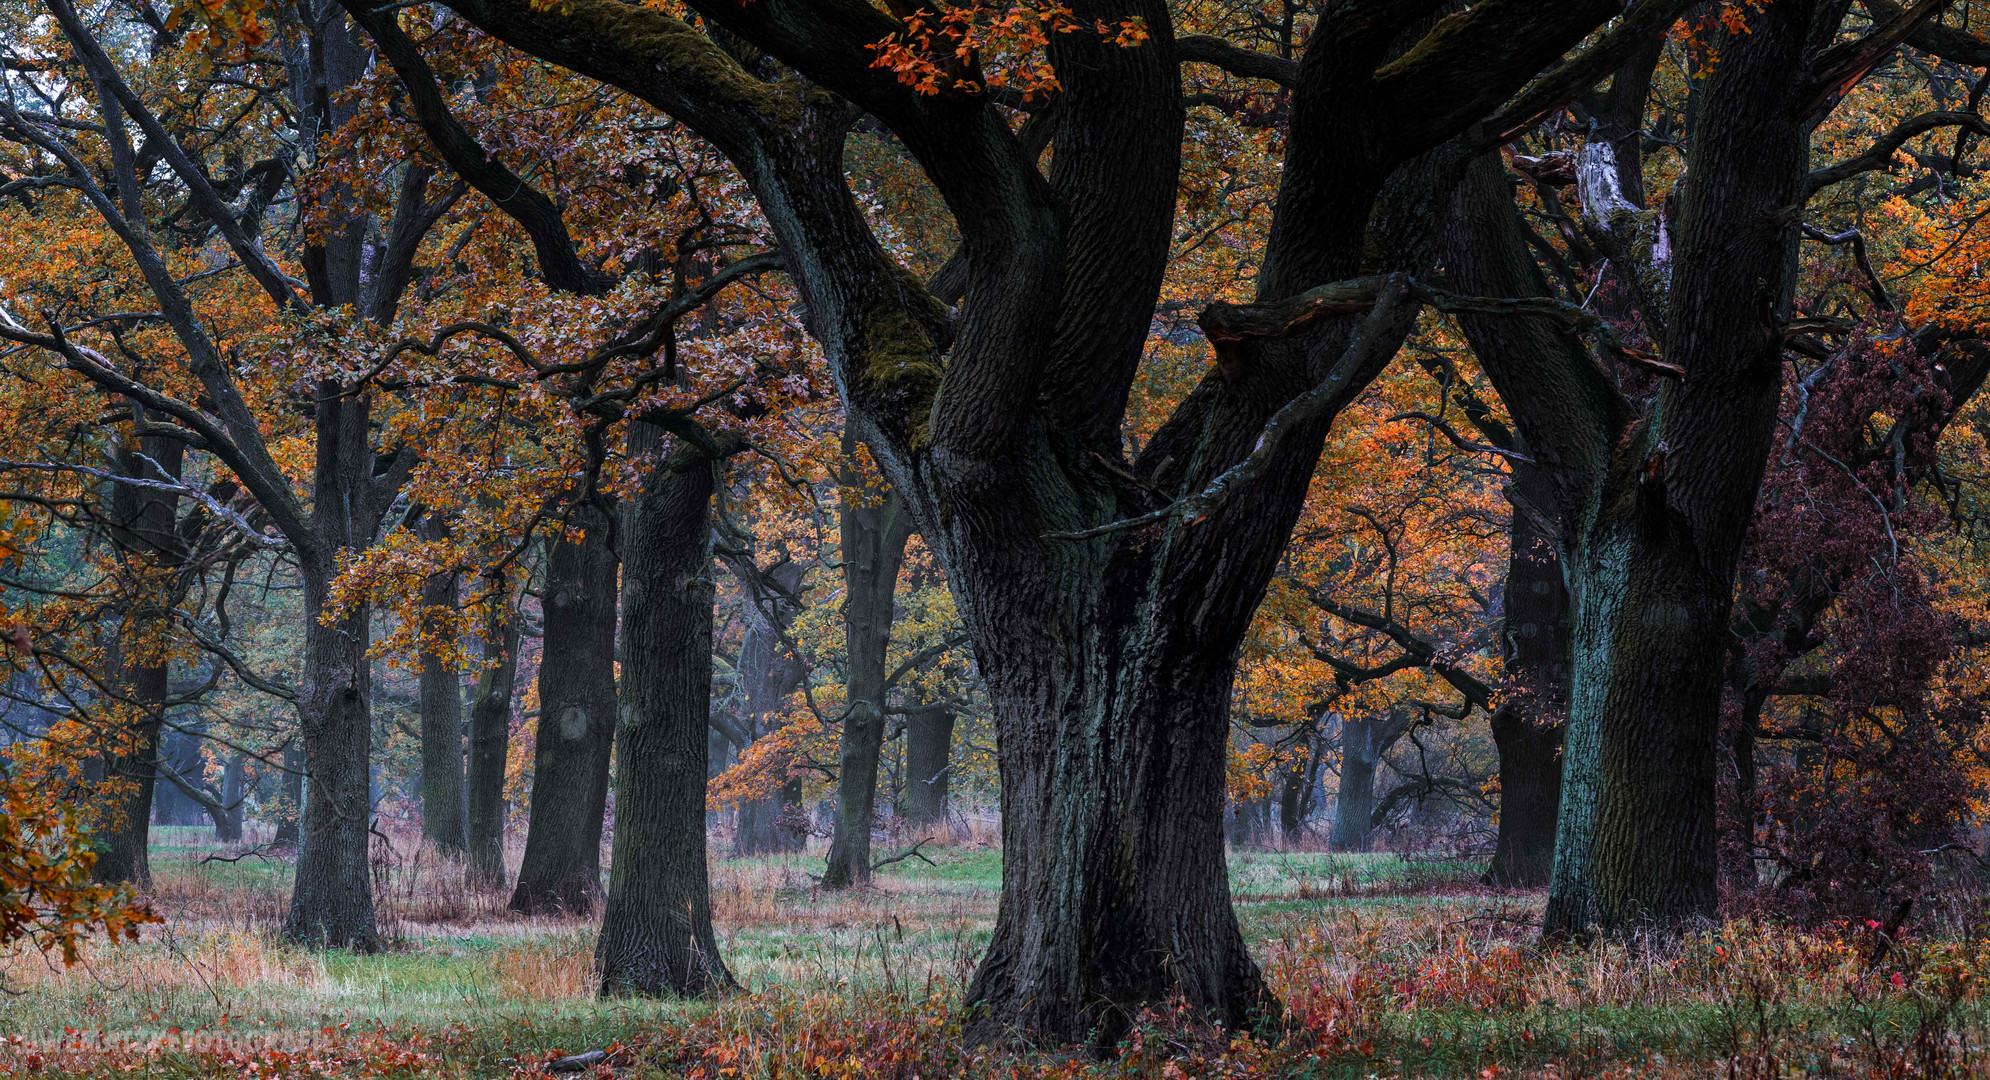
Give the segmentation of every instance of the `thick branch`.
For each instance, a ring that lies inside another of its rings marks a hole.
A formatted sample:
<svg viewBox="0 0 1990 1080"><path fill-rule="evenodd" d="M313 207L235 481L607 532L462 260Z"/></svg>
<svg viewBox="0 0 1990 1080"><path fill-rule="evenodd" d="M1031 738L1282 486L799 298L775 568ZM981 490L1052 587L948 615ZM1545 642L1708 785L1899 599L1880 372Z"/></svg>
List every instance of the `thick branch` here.
<svg viewBox="0 0 1990 1080"><path fill-rule="evenodd" d="M605 292L610 283L606 277L592 272L581 262L560 211L549 198L493 156L449 110L434 73L413 41L399 27L396 7L375 8L366 0L340 0L341 4L368 33L399 76L416 119L449 167L520 225L530 237L545 283L556 291L593 295Z"/></svg>
<svg viewBox="0 0 1990 1080"><path fill-rule="evenodd" d="M1183 62L1207 63L1239 77L1265 79L1286 86L1295 85L1300 65L1297 61L1244 49L1218 37L1207 35L1188 35L1176 39L1177 56Z"/></svg>
<svg viewBox="0 0 1990 1080"><path fill-rule="evenodd" d="M1805 181L1803 194L1806 201L1819 190L1863 173L1890 168L1896 153L1907 141L1928 131L1946 127L1960 127L1980 135L1990 136L1990 124L1975 113L1956 111L1935 111L1917 115L1902 121L1874 142L1868 150L1856 157L1809 173Z"/></svg>

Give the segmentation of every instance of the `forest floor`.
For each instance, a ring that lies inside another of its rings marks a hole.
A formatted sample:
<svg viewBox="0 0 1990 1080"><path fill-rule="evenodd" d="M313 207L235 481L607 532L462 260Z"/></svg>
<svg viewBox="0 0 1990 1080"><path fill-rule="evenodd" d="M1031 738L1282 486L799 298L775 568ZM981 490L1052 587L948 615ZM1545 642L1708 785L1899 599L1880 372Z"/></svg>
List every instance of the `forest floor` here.
<svg viewBox="0 0 1990 1080"><path fill-rule="evenodd" d="M722 951L742 991L716 1003L595 1000L590 976L591 922L521 918L504 912L505 895L465 891L458 870L410 859L380 869L382 925L395 947L376 955L306 953L274 942L288 890L286 863L254 856L220 863L195 830L162 830L151 902L164 920L135 943L97 946L73 969L29 952L0 959L0 1075L457 1077L530 1075L563 1055L609 1050L591 1072L606 1077L1189 1077L1990 1076L1990 941L1952 933L1907 939L1876 963L1869 930L1815 934L1741 921L1665 946L1539 951L1533 939L1541 894L1480 889L1470 864L1379 855L1234 851L1229 866L1245 933L1285 1007L1281 1025L1233 1039L1165 1008L1145 1016L1118 1058L963 1049L958 1042L958 996L993 923L1000 855L987 846L928 848L933 866L909 858L881 870L874 890L824 895L810 877L819 857L713 861L714 907Z"/></svg>

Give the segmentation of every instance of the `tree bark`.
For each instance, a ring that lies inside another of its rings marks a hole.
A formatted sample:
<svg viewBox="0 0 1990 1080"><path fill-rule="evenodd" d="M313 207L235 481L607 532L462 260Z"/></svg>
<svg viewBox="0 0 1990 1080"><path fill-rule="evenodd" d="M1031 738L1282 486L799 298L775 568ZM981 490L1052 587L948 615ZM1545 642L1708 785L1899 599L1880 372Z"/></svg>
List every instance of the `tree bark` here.
<svg viewBox="0 0 1990 1080"><path fill-rule="evenodd" d="M624 519L623 630L626 642L621 714L616 729L616 821L611 879L595 959L604 995L700 995L733 985L719 952L711 924L704 815L707 740L712 669L714 583L710 516L719 465L702 450L683 444L666 458L660 452L661 434L653 425L635 420L630 431L631 457L648 458L643 488L627 506Z"/></svg>
<svg viewBox="0 0 1990 1080"><path fill-rule="evenodd" d="M1554 512L1552 494L1538 470L1524 463L1515 465L1511 498L1515 504L1509 532L1509 563L1503 594L1505 622L1503 630L1504 692L1490 723L1499 756L1500 811L1495 852L1484 878L1491 885L1532 888L1547 885L1551 873L1561 788L1561 755L1568 686L1568 596L1554 540L1536 525L1536 514Z"/></svg>
<svg viewBox="0 0 1990 1080"><path fill-rule="evenodd" d="M466 880L472 885L495 888L505 883L504 826L506 811L504 792L513 695L519 659L520 635L517 616L502 580L490 584L493 591L482 636L482 668L472 695L469 726L469 746L466 787Z"/></svg>
<svg viewBox="0 0 1990 1080"><path fill-rule="evenodd" d="M1782 334L1808 155L1808 133L1846 73L1811 70L1835 32L1845 5L1815 0L1780 1L1720 44L1721 61L1705 82L1676 223L1658 218L1615 196L1609 154L1584 155L1585 220L1640 260L1631 268L1649 325L1658 327L1665 360L1687 372L1656 389L1646 416L1580 348L1541 320L1470 317L1459 320L1546 476L1566 526L1561 553L1572 606L1570 699L1555 858L1544 930L1551 938L1674 928L1712 917L1716 898L1716 754L1722 666L1736 565L1770 443L1780 388ZM1490 295L1543 295L1538 273L1511 240L1453 244L1447 265L1464 289ZM1450 218L1454 235L1515 236L1518 229L1495 162L1482 162Z"/></svg>
<svg viewBox="0 0 1990 1080"><path fill-rule="evenodd" d="M887 492L877 506L871 506L861 478L846 473L842 484L841 547L845 584L844 621L847 658L845 712L840 740L837 809L822 884L832 890L868 884L871 877L871 834L874 823L878 768L884 735L889 643L893 621L896 586L907 543L913 531L910 513L895 492ZM846 459L854 450L854 439L845 435Z"/></svg>
<svg viewBox="0 0 1990 1080"><path fill-rule="evenodd" d="M746 624L737 666L746 706L745 727L750 742L768 733L790 695L798 689L807 672L782 639L798 608L789 597L802 581L802 567L790 561L765 573L779 592L755 597L753 585L742 578L742 585L748 596L744 614ZM789 827L802 816L800 783L792 779L784 781L769 797L743 802L739 807L732 843L733 856L797 853L805 849L808 833Z"/></svg>
<svg viewBox="0 0 1990 1080"><path fill-rule="evenodd" d="M178 600L176 595L160 597L162 587L177 595L181 588L155 580L156 575L173 567L185 552L176 530L178 495L114 483L109 498L113 541L134 564L140 591L113 647L109 682L131 700L111 709L129 723L109 722L112 747L101 759L103 777L121 782L104 809L107 823L91 878L98 883L130 882L143 887L151 885L148 849L164 703L169 687L169 666L163 659L135 654L131 644L164 632L160 616ZM161 436L139 438L136 449L175 478L181 474L185 443ZM126 475L157 479L156 473L128 447L119 451L119 470Z"/></svg>
<svg viewBox="0 0 1990 1080"><path fill-rule="evenodd" d="M243 805L246 764L244 756L238 753L230 756L224 766L221 794L221 811L215 819L215 840L224 843L239 843L243 838Z"/></svg>
<svg viewBox="0 0 1990 1080"><path fill-rule="evenodd" d="M907 790L905 812L908 823L916 827L944 827L948 819L951 775L951 743L957 718L951 711L939 706L924 706L906 716L906 752Z"/></svg>
<svg viewBox="0 0 1990 1080"><path fill-rule="evenodd" d="M274 833L273 843L279 846L296 846L300 840L300 825L305 793L302 753L298 746L298 739L294 736L285 743L281 757L283 772L279 787L285 804Z"/></svg>
<svg viewBox="0 0 1990 1080"><path fill-rule="evenodd" d="M1819 77L1808 72L1807 46L1826 21L1834 29L1843 5L1791 0L1725 43L1708 83L1683 192L1668 316L1667 359L1688 371L1685 381L1662 389L1651 434L1640 444L1636 480L1604 492L1605 511L1585 531L1570 582L1575 609L1572 691L1559 841L1544 930L1567 936L1689 924L1714 917L1717 903L1716 768L1724 644L1738 559L1773 433L1780 388L1782 334L1773 324L1787 312L1798 214L1809 155L1810 101Z"/></svg>
<svg viewBox="0 0 1990 1080"><path fill-rule="evenodd" d="M300 537L295 536L306 620L298 709L307 785L292 901L283 929L284 938L309 945L370 951L379 947L371 884L369 840L372 833L370 607L361 603L328 625L323 617L342 556L370 548L416 456L408 447L377 455L372 440L370 395L335 378L317 382L311 499ZM313 304L320 310L352 309L381 324L391 321L383 279L365 251L370 219L340 189L326 195L344 222L305 247L301 261ZM335 130L356 108L342 93L363 78L371 56L357 30L327 2L312 21L307 53L290 60L293 102L308 118L312 136ZM276 491L258 491L267 508ZM272 490L280 480L267 476L260 482Z"/></svg>
<svg viewBox="0 0 1990 1080"><path fill-rule="evenodd" d="M539 680L540 706L526 846L510 908L527 914L554 911L590 914L600 894L600 850L616 721L615 646L618 565L607 518L591 506L575 513L575 522L586 531L579 544L560 538L550 543L544 599L544 638Z"/></svg>
<svg viewBox="0 0 1990 1080"><path fill-rule="evenodd" d="M372 951L380 947L372 894L369 849L371 831L370 748L370 612L364 605L327 625L321 618L334 568L309 566L304 573L306 618L302 689L298 703L305 770L310 780L302 812L299 852L290 909L282 929L286 939L314 946ZM320 417L353 405L348 402L320 406ZM326 486L321 482L318 503L328 513ZM338 387L321 387L320 397L336 399Z"/></svg>
<svg viewBox="0 0 1990 1080"><path fill-rule="evenodd" d="M1344 852L1365 852L1371 849L1375 805L1374 776L1383 755L1405 728L1398 717L1348 717L1342 720L1341 767L1336 798L1335 817L1329 840L1332 850Z"/></svg>
<svg viewBox="0 0 1990 1080"><path fill-rule="evenodd" d="M425 649L420 658L418 701L421 741L423 820L422 839L446 857L461 857L466 849L462 677L439 656ZM423 586L423 610L453 618L459 603L459 587L456 573L433 575Z"/></svg>

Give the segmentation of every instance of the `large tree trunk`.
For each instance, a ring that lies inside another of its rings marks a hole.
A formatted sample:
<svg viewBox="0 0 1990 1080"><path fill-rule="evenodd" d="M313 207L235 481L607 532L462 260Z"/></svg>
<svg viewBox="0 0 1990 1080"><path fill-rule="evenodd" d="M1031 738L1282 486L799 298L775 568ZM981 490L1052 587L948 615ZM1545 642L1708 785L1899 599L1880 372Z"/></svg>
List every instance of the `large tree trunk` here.
<svg viewBox="0 0 1990 1080"><path fill-rule="evenodd" d="M842 484L841 547L845 586L844 623L847 649L846 700L839 750L837 810L822 883L824 888L836 889L869 883L871 876L871 834L874 822L878 769L884 733L889 647L897 581L912 528L910 513L895 492L887 493L877 505L871 505L861 477L846 473ZM845 458L854 451L854 439L845 435Z"/></svg>
<svg viewBox="0 0 1990 1080"><path fill-rule="evenodd" d="M1597 514L1576 538L1568 576L1574 609L1572 687L1556 860L1544 928L1552 937L1692 924L1715 916L1717 900L1716 766L1724 651L1736 567L1774 430L1780 388L1782 334L1774 324L1787 313L1797 218L1788 208L1801 205L1818 76L1807 73L1806 44L1828 39L1843 6L1811 0L1786 0L1750 17L1748 32L1727 39L1707 87L1680 205L1669 299L1666 359L1689 373L1660 391L1651 427L1634 431L1626 448L1637 455L1607 478Z"/></svg>
<svg viewBox="0 0 1990 1080"><path fill-rule="evenodd" d="M701 450L680 443L667 459L659 452L660 432L640 420L630 424L631 456L651 456L642 490L628 505L624 521L623 628L626 644L621 717L616 729L616 820L611 879L594 961L606 995L702 994L732 985L711 926L705 828L705 778L712 667L714 593L710 514L719 466Z"/></svg>
<svg viewBox="0 0 1990 1080"><path fill-rule="evenodd" d="M460 857L466 849L462 693L461 676L439 656L426 649L421 655L418 682L418 704L421 740L423 840L445 856ZM433 575L423 586L423 610L449 618L454 616L459 600L459 587L456 573Z"/></svg>
<svg viewBox="0 0 1990 1080"><path fill-rule="evenodd" d="M131 700L111 708L115 716L107 721L110 750L102 756L101 768L104 778L120 782L107 802L98 860L92 867L92 880L102 883L131 882L145 887L151 884L148 850L163 710L169 687L169 666L162 657L143 655L143 647L133 644L164 633L160 621L183 587L155 579L180 561L184 548L176 533L177 494L114 483L109 498L113 541L133 559L140 582L134 608L113 647L109 681ZM137 449L172 476L180 476L185 444L161 435L140 438ZM127 447L119 452L119 468L126 475L157 479L157 473Z"/></svg>
<svg viewBox="0 0 1990 1080"><path fill-rule="evenodd" d="M343 556L359 555L372 545L412 458L396 451L389 463L378 456L372 438L369 394L334 377L315 383L314 452L307 544L296 544L304 599L304 650L298 708L307 785L291 905L282 930L286 939L315 946L372 950L379 947L368 853L372 831L370 607L360 603L328 624L323 618ZM337 220L305 247L301 262L313 303L322 310L352 309L382 324L392 321L390 312L376 305L379 266L365 241L374 222L343 189L327 194L329 216ZM338 16L335 4L316 4L306 57L288 57L295 105L310 115L313 135L328 133L352 116L356 106L343 92L363 79L371 56L356 26ZM389 467L376 479L376 464Z"/></svg>
<svg viewBox="0 0 1990 1080"><path fill-rule="evenodd" d="M951 778L951 744L956 721L955 715L943 706L917 707L906 716L906 785L905 812L907 822L915 827L945 827L949 810L948 802Z"/></svg>
<svg viewBox="0 0 1990 1080"><path fill-rule="evenodd" d="M520 634L517 616L502 582L491 585L497 595L492 599L482 637L483 666L472 695L469 726L469 747L466 788L466 878L473 886L502 887L505 877L504 827L506 814L504 791L513 695L519 660Z"/></svg>
<svg viewBox="0 0 1990 1080"><path fill-rule="evenodd" d="M1553 538L1536 525L1536 514L1555 514L1552 494L1538 470L1523 463L1516 465L1511 498L1514 503L1504 595L1505 621L1502 638L1505 686L1501 703L1490 722L1499 757L1500 807L1495 852L1484 878L1487 884L1511 887L1538 887L1548 884L1552 866L1562 775L1561 751L1568 682L1568 596Z"/></svg>
<svg viewBox="0 0 1990 1080"><path fill-rule="evenodd" d="M1079 7L1079 19L1142 19L1153 37L1134 50L1088 34L1051 35L1050 58L1061 84L1049 175L1004 119L971 95L936 106L872 73L849 24L821 4L692 2L702 19L738 34L875 115L905 141L947 201L961 230L965 288L936 300L885 254L851 197L840 158L848 120L840 104L739 82L730 58L679 21L583 0L555 28L525 4L450 0L450 6L514 44L610 80L692 124L743 170L779 242L811 334L824 345L852 422L941 555L989 689L1000 740L1005 874L994 937L968 989L967 1039L1117 1040L1140 1007L1179 995L1211 1020L1236 1027L1276 1006L1244 945L1230 901L1222 838L1225 744L1236 653L1302 505L1331 418L1375 376L1414 321L1402 303L1365 322L1361 350L1344 357L1353 328L1336 319L1281 347L1233 348L1130 463L1121 424L1168 264L1184 117L1180 71L1168 6L1156 0ZM1427 40L1429 5L1366 5L1358 16L1321 20L1295 77L1282 188L1259 280L1261 301L1277 302L1361 271L1378 187L1397 166L1484 116L1622 7L1613 0L1569 0L1553 5L1479 4ZM1202 488L1264 446L1233 500L1194 526L1171 514L1142 529L1111 527ZM1303 393L1308 414L1265 441L1265 422Z"/></svg>
<svg viewBox="0 0 1990 1080"><path fill-rule="evenodd" d="M592 506L575 514L575 523L586 531L579 544L561 538L550 543L544 601L544 637L539 679L540 706L526 846L510 908L525 913L556 911L590 913L600 892L600 850L616 718L615 651L618 564L606 518Z"/></svg>

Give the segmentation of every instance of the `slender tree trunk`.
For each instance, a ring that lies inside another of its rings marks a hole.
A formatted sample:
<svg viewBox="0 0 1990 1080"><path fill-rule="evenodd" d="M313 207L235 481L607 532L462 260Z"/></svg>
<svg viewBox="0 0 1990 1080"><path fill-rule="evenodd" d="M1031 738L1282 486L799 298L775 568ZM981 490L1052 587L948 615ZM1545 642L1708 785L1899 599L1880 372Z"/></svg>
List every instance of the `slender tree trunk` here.
<svg viewBox="0 0 1990 1080"><path fill-rule="evenodd" d="M624 536L623 629L627 644L620 719L616 729L616 823L611 880L594 962L606 995L702 994L733 985L712 932L704 821L706 754L712 667L714 593L710 514L719 466L702 451L683 445L660 461L658 429L638 420L631 424L631 456L651 456L642 490L627 507Z"/></svg>
<svg viewBox="0 0 1990 1080"><path fill-rule="evenodd" d="M1502 641L1505 671L1503 700L1490 720L1500 767L1500 812L1495 852L1484 878L1488 884L1512 887L1546 886L1551 873L1561 788L1561 753L1568 684L1568 596L1554 540L1535 525L1535 514L1554 514L1553 496L1539 470L1521 463L1515 467L1508 568L1504 591L1505 623Z"/></svg>
<svg viewBox="0 0 1990 1080"><path fill-rule="evenodd" d="M589 914L600 894L600 850L616 718L615 645L618 565L605 516L589 507L574 519L586 532L579 544L560 539L550 544L544 603L544 638L539 680L540 705L526 846L510 908L525 913L556 911Z"/></svg>
<svg viewBox="0 0 1990 1080"><path fill-rule="evenodd" d="M482 639L483 666L472 695L466 792L466 878L472 885L500 888L504 881L505 774L508 755L513 692L518 668L520 637L517 616L501 583L493 584L499 595L492 601Z"/></svg>
<svg viewBox="0 0 1990 1080"><path fill-rule="evenodd" d="M944 827L948 817L948 801L951 778L951 745L956 719L952 711L936 706L926 706L909 714L906 719L906 739L907 777L906 818L915 827Z"/></svg>
<svg viewBox="0 0 1990 1080"><path fill-rule="evenodd" d="M433 652L425 651L421 655L418 688L422 768L423 840L445 855L459 858L466 850L462 677ZM460 599L456 574L437 574L424 583L423 600L425 610L453 617Z"/></svg>
<svg viewBox="0 0 1990 1080"><path fill-rule="evenodd" d="M1732 769L1731 796L1726 811L1725 831L1719 851L1721 887L1725 896L1744 896L1754 891L1758 883L1755 859L1756 853L1757 768L1756 751L1762 711L1768 698L1768 687L1758 684L1744 687L1736 716L1723 733L1727 758Z"/></svg>
<svg viewBox="0 0 1990 1080"><path fill-rule="evenodd" d="M897 581L912 527L910 514L896 493L887 493L876 507L870 504L860 476L844 476L840 542L845 581L844 622L847 648L846 705L840 741L837 810L822 885L832 890L867 884L871 877L871 832L874 824L878 768L884 733L888 656ZM854 451L854 438L845 435L845 457Z"/></svg>

